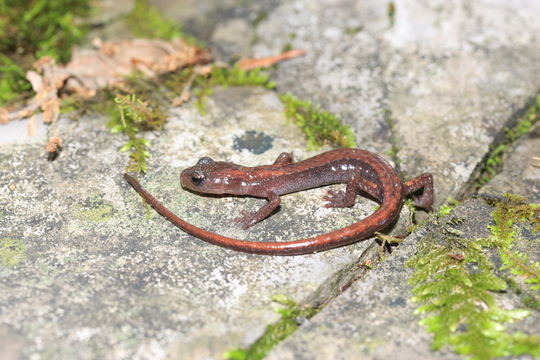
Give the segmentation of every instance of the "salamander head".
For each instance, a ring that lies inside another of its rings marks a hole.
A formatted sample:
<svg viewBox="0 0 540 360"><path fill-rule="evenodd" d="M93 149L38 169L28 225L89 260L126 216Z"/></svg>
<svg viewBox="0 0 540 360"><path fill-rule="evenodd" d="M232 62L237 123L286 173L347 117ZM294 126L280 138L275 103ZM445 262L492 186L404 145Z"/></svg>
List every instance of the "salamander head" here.
<svg viewBox="0 0 540 360"><path fill-rule="evenodd" d="M199 160L195 166L183 170L180 175L180 179L182 187L199 193L218 194L233 194L240 195L245 194L242 184L246 176L245 171L243 167L232 163L215 161L209 157L204 157Z"/></svg>

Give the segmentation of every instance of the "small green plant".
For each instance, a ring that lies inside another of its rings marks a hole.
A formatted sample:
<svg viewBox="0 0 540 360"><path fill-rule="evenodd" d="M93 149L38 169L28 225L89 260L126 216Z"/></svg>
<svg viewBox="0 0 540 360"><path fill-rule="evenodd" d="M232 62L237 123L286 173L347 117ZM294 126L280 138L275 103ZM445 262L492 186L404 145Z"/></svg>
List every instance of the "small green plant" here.
<svg viewBox="0 0 540 360"><path fill-rule="evenodd" d="M505 324L520 320L529 315L528 311L520 309L512 310L502 309L495 301L493 294L507 290L507 282L494 274L495 266L485 250L489 248L497 250L503 263L503 269L508 269L511 274L523 276L532 288L537 288L540 277L538 264L529 262L525 256L512 250L512 244L518 235L515 223L522 221L529 221L535 217L540 222L538 206L527 204L521 199L510 196L498 204L493 214L494 225L489 227L492 233L490 237L483 239L469 239L461 237L459 231L447 226L456 223L451 220L441 228L443 232L440 240L428 236L421 242L418 253L408 261L407 266L415 267L415 271L409 282L413 285L413 300L422 304L416 312L425 316L421 322L433 336L433 349L439 349L448 345L455 351L474 359L491 359L496 357L527 354L540 357L540 336L508 331Z"/></svg>
<svg viewBox="0 0 540 360"><path fill-rule="evenodd" d="M275 324L268 325L265 332L256 342L246 349L234 349L229 351L224 354L224 358L230 360L258 360L263 359L270 350L292 333L298 328L300 319L308 319L314 316L318 310L310 307L304 307L291 300L284 295L277 295L272 297L273 301L284 306L275 310L281 315L281 319Z"/></svg>
<svg viewBox="0 0 540 360"><path fill-rule="evenodd" d="M309 102L303 101L289 94L279 96L284 104L286 118L299 126L307 137L309 142L308 149L317 149L325 144L329 144L340 147L356 147L355 138L350 126L343 124L337 116L329 112L323 110L318 106L314 106Z"/></svg>
<svg viewBox="0 0 540 360"><path fill-rule="evenodd" d="M390 25L392 28L395 22L396 6L394 2L392 1L390 1L387 6L387 13Z"/></svg>
<svg viewBox="0 0 540 360"><path fill-rule="evenodd" d="M161 130L165 122L165 116L161 113L157 113L153 110L144 102L139 99L133 94L131 95L117 95L114 99L117 109L116 114L112 114L109 124L112 133L125 133L128 137L128 142L119 149L123 152L130 151L130 160L126 169L129 172L147 172L147 160L151 156L148 150L150 143L139 135L142 130Z"/></svg>

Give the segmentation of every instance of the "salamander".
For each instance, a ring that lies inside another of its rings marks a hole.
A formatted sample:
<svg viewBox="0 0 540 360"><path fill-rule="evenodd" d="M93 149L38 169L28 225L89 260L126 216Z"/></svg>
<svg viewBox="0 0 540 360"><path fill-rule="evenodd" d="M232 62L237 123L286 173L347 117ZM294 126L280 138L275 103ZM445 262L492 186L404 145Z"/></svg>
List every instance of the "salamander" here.
<svg viewBox="0 0 540 360"><path fill-rule="evenodd" d="M377 154L361 149L335 149L295 163L292 154L284 152L279 155L273 164L253 167L247 167L228 162L216 161L208 157L201 158L195 166L183 170L180 175L181 186L193 192L208 194L225 194L258 197L268 199L267 203L255 212L241 211L241 216L235 220L246 229L269 216L280 204L280 196L291 193L322 186L341 183L346 184L345 191L329 191L323 199L327 201L325 207L349 207L354 205L358 193L371 198L379 203L380 207L366 218L348 226L328 233L294 241L279 242L263 241L248 241L226 237L197 227L179 218L143 188L136 179L128 174L123 174L126 181L159 213L182 230L204 241L238 251L257 254L272 255L299 255L317 252L342 246L361 240L387 227L395 221L400 212L405 196L412 194L415 200L414 204L429 211L433 202L433 179L431 173L426 173L403 183L396 171L387 161Z"/></svg>

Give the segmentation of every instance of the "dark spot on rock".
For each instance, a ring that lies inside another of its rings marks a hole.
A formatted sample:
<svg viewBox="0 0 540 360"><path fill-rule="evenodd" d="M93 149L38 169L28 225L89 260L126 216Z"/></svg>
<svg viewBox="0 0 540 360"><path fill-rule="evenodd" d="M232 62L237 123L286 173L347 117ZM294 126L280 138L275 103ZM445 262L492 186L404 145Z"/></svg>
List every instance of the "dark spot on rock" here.
<svg viewBox="0 0 540 360"><path fill-rule="evenodd" d="M393 299L390 301L390 306L397 307L402 307L406 306L406 300L402 297L398 297Z"/></svg>
<svg viewBox="0 0 540 360"><path fill-rule="evenodd" d="M273 137L269 136L262 132L258 132L253 130L250 130L245 132L242 136L234 138L233 149L237 151L240 151L245 149L255 154L261 154L272 148Z"/></svg>

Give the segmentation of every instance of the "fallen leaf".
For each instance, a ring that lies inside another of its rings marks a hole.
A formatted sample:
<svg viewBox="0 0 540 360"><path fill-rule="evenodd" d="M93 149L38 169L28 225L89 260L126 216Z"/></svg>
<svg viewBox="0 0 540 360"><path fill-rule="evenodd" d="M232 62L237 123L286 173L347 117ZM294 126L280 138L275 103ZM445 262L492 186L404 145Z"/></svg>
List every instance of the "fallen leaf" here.
<svg viewBox="0 0 540 360"><path fill-rule="evenodd" d="M60 137L56 136L51 136L53 137L50 137L48 142L45 147L46 151L49 153L54 153L60 150L62 144L62 140Z"/></svg>
<svg viewBox="0 0 540 360"><path fill-rule="evenodd" d="M41 104L41 108L43 112L43 122L46 123L52 123L56 121L57 120L60 113L60 99L56 98L51 98L47 100Z"/></svg>
<svg viewBox="0 0 540 360"><path fill-rule="evenodd" d="M249 58L243 59L239 61L238 66L242 69L246 70L250 70L259 67L269 67L275 64L284 60L293 58L305 55L306 51L302 50L290 50L278 55L262 58Z"/></svg>
<svg viewBox="0 0 540 360"><path fill-rule="evenodd" d="M4 125L8 123L9 121L9 113L7 110L7 109L0 107L0 124L4 124Z"/></svg>
<svg viewBox="0 0 540 360"><path fill-rule="evenodd" d="M35 128L36 116L34 115L28 119L27 126L27 135L30 136L34 136L35 134Z"/></svg>
<svg viewBox="0 0 540 360"><path fill-rule="evenodd" d="M118 83L126 76L137 70L151 76L173 71L186 66L207 63L212 60L209 51L189 44L180 39L168 41L157 39L135 39L130 40L102 43L98 41L93 41L97 48L91 49L76 50L73 55L72 60L65 66L61 68L65 82L65 89L79 94Z"/></svg>
<svg viewBox="0 0 540 360"><path fill-rule="evenodd" d="M34 91L37 93L41 92L43 89L43 80L42 76L35 71L31 70L26 72L26 78L30 83Z"/></svg>

